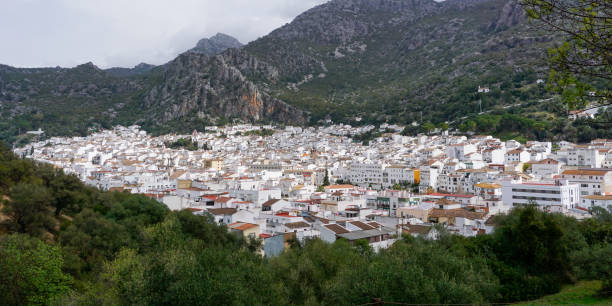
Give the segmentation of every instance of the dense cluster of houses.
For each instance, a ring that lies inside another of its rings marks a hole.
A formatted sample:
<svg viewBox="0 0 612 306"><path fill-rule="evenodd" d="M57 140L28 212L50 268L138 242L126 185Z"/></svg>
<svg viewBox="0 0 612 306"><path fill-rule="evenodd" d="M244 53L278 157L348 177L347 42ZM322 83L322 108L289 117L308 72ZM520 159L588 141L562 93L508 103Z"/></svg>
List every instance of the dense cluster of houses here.
<svg viewBox="0 0 612 306"><path fill-rule="evenodd" d="M387 247L403 235L421 236L435 240L441 229L467 237L490 232L494 229L494 216L524 204L536 204L546 211L557 212L588 219L590 207L612 205L612 140L596 140L584 145L530 141L524 144L511 140L505 141L489 136L422 135L413 137L399 135L403 127L388 125L380 126L381 136L365 145L354 141L352 136L370 131L374 126L356 127L337 125L314 128L235 125L222 128L208 126L205 133L195 131L190 135L168 135L152 137L137 126L121 127L98 132L86 137L62 138L55 137L14 150L19 155L52 164L101 189L143 194L165 204L172 210L190 209L193 213L209 215L216 222L245 237L262 238L265 256L277 255L294 242L317 236L328 243L342 238L352 243L365 241L376 250ZM170 149L166 145L180 138L189 138L200 146L201 150ZM275 131L270 137L256 132L262 128Z"/></svg>

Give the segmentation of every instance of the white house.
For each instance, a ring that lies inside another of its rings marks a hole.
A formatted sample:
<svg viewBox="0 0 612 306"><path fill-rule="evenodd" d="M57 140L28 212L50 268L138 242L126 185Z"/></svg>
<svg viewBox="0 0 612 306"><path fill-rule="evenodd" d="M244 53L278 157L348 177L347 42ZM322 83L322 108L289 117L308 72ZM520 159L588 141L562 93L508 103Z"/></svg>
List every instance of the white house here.
<svg viewBox="0 0 612 306"><path fill-rule="evenodd" d="M282 199L270 199L262 204L262 212L266 212L275 213L283 209L291 207L290 203Z"/></svg>
<svg viewBox="0 0 612 306"><path fill-rule="evenodd" d="M547 179L551 179L560 173L561 163L553 159L548 158L543 160L530 162L531 166L531 174L538 177Z"/></svg>
<svg viewBox="0 0 612 306"><path fill-rule="evenodd" d="M575 148L568 150L568 166L584 166L592 168L597 168L601 167L602 160L602 156L597 148L581 147L575 147Z"/></svg>
<svg viewBox="0 0 612 306"><path fill-rule="evenodd" d="M561 173L561 178L580 185L580 192L581 196L592 195L600 195L612 193L612 169L578 169L576 170L566 170Z"/></svg>
<svg viewBox="0 0 612 306"><path fill-rule="evenodd" d="M505 158L505 162L506 164L517 163L525 162L529 160L530 159L530 155L527 151L520 149L514 149L507 152L506 153Z"/></svg>
<svg viewBox="0 0 612 306"><path fill-rule="evenodd" d="M482 151L482 157L484 161L488 163L499 164L504 163L505 153L504 149L498 148L490 148Z"/></svg>
<svg viewBox="0 0 612 306"><path fill-rule="evenodd" d="M606 209L610 206L612 206L612 195L591 195L587 196L583 196L581 200L581 207L586 209L590 209L591 207L598 206Z"/></svg>
<svg viewBox="0 0 612 306"><path fill-rule="evenodd" d="M486 93L490 92L490 91L489 87L484 87L478 86L478 88L477 92L480 93Z"/></svg>
<svg viewBox="0 0 612 306"><path fill-rule="evenodd" d="M461 161L462 161L466 159L465 157L467 154L476 152L476 148L474 145L466 143L460 143L462 144L457 144L449 145L447 148L447 157L451 159L455 158Z"/></svg>

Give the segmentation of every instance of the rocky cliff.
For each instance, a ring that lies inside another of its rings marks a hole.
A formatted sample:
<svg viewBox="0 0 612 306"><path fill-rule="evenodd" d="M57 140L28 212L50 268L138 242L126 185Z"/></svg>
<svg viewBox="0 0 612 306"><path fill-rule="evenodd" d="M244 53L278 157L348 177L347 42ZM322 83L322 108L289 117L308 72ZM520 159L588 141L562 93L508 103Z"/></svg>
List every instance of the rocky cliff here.
<svg viewBox="0 0 612 306"><path fill-rule="evenodd" d="M180 118L196 112L198 117L213 120L218 117L235 118L253 122L264 121L289 122L304 124L306 118L303 112L275 98L271 97L248 78L271 81L275 80L278 76L277 70L242 51L234 49L219 55L211 56L195 53L185 53L166 65L161 84L152 88L144 98L144 107L150 110L152 117L159 116L162 121L168 121Z"/></svg>

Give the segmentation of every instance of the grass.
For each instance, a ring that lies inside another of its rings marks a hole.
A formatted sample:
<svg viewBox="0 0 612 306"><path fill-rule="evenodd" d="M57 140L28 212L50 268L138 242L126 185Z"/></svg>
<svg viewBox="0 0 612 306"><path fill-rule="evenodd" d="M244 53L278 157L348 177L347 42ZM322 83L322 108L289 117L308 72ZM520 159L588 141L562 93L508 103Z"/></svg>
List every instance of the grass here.
<svg viewBox="0 0 612 306"><path fill-rule="evenodd" d="M561 304L580 305L612 305L612 297L600 297L597 292L601 287L601 281L582 281L572 285L564 287L559 293L542 297L542 298L536 300L519 303L515 305L557 305Z"/></svg>

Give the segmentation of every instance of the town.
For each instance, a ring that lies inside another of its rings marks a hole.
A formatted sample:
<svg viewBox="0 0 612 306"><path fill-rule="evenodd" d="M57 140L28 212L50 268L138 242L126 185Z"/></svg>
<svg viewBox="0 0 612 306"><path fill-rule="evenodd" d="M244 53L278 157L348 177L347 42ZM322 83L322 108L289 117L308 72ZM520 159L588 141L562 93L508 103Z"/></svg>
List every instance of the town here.
<svg viewBox="0 0 612 306"><path fill-rule="evenodd" d="M567 142L505 141L489 136L459 136L440 131L437 135L402 136L403 127L394 125L354 127L347 125L333 125L318 127L291 127L257 126L244 124L223 127L207 126L204 132L193 131L192 135L167 135L152 137L135 125L98 131L86 137L53 137L14 150L17 155L53 165L77 176L87 184L105 190L142 194L163 203L173 210L187 209L196 214L210 214L214 221L245 237L262 238L264 256L276 256L288 247L290 241L317 237L329 243L342 238L352 242L365 239L374 250L388 247L403 235L420 236L435 240L441 229L467 237L494 231L494 216L508 211L517 205L534 204L548 212L558 212L581 219L590 217L590 208L612 206L612 140L601 139L579 145ZM375 131L379 136L365 145L354 140L354 136Z"/></svg>

